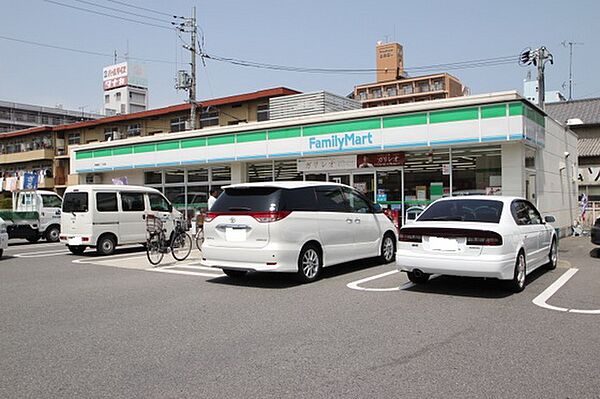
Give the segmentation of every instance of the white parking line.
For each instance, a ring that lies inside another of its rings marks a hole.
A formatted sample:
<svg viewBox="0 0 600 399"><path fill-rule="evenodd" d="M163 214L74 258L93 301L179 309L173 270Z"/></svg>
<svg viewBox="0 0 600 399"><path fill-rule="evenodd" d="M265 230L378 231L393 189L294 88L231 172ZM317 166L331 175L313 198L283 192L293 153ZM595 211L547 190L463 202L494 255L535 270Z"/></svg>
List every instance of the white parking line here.
<svg viewBox="0 0 600 399"><path fill-rule="evenodd" d="M554 295L566 282L576 274L579 269L575 268L570 268L545 290L535 298L531 301L536 305L547 309L564 312L583 314L600 314L600 310L588 310L572 309L554 306L546 303L548 299Z"/></svg>
<svg viewBox="0 0 600 399"><path fill-rule="evenodd" d="M189 275L205 277L212 277L214 278L226 276L222 273L207 273L187 271L182 270L178 270L163 268L149 268L143 270L148 271L165 273L185 275Z"/></svg>
<svg viewBox="0 0 600 399"><path fill-rule="evenodd" d="M22 258L33 258L40 257L57 256L70 253L69 251L64 249L59 249L61 250L42 251L30 252L18 253L11 256Z"/></svg>
<svg viewBox="0 0 600 399"><path fill-rule="evenodd" d="M368 288L360 287L360 283L361 284L374 280L395 274L399 272L398 270L392 270L390 271L373 276L361 279L347 284L348 288L361 291L382 292L398 291L401 289L411 288L409 287L412 286L412 283L408 283L400 287L400 286L388 288Z"/></svg>
<svg viewBox="0 0 600 399"><path fill-rule="evenodd" d="M205 266L193 265L194 264L180 265L176 264L174 265L162 267L159 269L167 269L180 268L189 269L202 270L218 272L220 270L215 268Z"/></svg>

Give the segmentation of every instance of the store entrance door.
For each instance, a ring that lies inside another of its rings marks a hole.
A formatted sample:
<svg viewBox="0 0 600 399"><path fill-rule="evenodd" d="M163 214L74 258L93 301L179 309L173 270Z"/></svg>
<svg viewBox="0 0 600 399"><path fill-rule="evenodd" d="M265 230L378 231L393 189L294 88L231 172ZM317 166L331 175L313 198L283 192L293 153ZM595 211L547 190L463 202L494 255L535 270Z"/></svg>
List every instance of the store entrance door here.
<svg viewBox="0 0 600 399"><path fill-rule="evenodd" d="M353 173L352 178L352 186L358 191L364 194L368 198L372 201L375 201L375 172L370 172L368 173Z"/></svg>
<svg viewBox="0 0 600 399"><path fill-rule="evenodd" d="M329 177L329 181L332 182L341 184L350 185L351 181L350 176L352 175L348 174L330 174Z"/></svg>

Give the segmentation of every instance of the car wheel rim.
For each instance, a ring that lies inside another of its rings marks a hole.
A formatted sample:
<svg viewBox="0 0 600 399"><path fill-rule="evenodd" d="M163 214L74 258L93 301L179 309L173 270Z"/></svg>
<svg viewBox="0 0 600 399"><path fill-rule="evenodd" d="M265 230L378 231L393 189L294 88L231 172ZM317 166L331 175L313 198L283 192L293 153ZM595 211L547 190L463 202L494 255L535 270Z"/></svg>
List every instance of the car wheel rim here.
<svg viewBox="0 0 600 399"><path fill-rule="evenodd" d="M552 244L551 255L551 262L553 266L557 264L557 248L555 243Z"/></svg>
<svg viewBox="0 0 600 399"><path fill-rule="evenodd" d="M517 271L517 282L519 286L519 287L523 287L525 282L525 260L523 255L520 255L518 260Z"/></svg>
<svg viewBox="0 0 600 399"><path fill-rule="evenodd" d="M308 249L304 254L302 260L302 268L304 275L308 278L314 278L318 272L319 264L319 258L317 252L312 249Z"/></svg>
<svg viewBox="0 0 600 399"><path fill-rule="evenodd" d="M49 233L51 239L54 240L58 239L59 235L59 231L58 229L54 229L50 231L50 235Z"/></svg>
<svg viewBox="0 0 600 399"><path fill-rule="evenodd" d="M386 261L390 261L392 257L393 253L393 243L390 237L386 237L384 241L383 252L384 258Z"/></svg>
<svg viewBox="0 0 600 399"><path fill-rule="evenodd" d="M107 240L103 243L102 247L105 252L108 252L112 250L112 242L108 240Z"/></svg>

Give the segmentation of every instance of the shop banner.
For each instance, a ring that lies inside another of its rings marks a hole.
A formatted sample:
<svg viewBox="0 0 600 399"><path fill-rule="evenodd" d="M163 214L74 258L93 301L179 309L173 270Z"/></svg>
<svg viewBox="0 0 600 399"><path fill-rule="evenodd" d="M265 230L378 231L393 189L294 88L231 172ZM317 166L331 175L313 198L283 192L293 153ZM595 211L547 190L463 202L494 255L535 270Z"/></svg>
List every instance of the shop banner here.
<svg viewBox="0 0 600 399"><path fill-rule="evenodd" d="M343 170L354 169L356 166L356 155L347 155L343 156L322 157L297 159L297 168L298 172L316 172L320 171Z"/></svg>
<svg viewBox="0 0 600 399"><path fill-rule="evenodd" d="M25 173L23 176L24 181L23 182L23 189L31 190L32 189L37 189L38 185L38 174L36 173Z"/></svg>
<svg viewBox="0 0 600 399"><path fill-rule="evenodd" d="M356 167L360 168L377 167L400 166L405 165L405 154L402 152L385 152L387 153L362 154L357 157L357 163Z"/></svg>

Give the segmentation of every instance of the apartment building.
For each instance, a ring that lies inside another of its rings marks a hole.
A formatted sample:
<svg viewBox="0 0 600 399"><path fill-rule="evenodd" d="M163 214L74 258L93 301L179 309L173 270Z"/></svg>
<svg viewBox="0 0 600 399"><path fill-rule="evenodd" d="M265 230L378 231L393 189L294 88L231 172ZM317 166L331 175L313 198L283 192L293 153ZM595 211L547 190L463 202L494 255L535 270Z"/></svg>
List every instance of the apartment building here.
<svg viewBox="0 0 600 399"><path fill-rule="evenodd" d="M360 101L365 108L432 100L464 96L467 90L459 79L447 73L443 73L412 77L408 77L404 69L403 47L397 43L379 43L376 48L377 82L354 86L353 99Z"/></svg>
<svg viewBox="0 0 600 399"><path fill-rule="evenodd" d="M67 110L55 107L47 107L35 105L4 101L0 101L0 134L4 132L8 132L46 125L59 125L100 118L102 115L82 112L73 110Z"/></svg>
<svg viewBox="0 0 600 399"><path fill-rule="evenodd" d="M20 176L28 172L35 172L45 179L40 179L40 188L53 189L61 193L70 184L80 183L78 179L69 182L69 155L72 148L85 144L108 141L116 141L127 138L171 134L189 130L190 104L186 103L130 114L114 116L56 126L43 126L30 128L0 135L0 173L4 176ZM282 87L253 92L203 101L199 103L196 124L200 129L212 126L226 126L269 120L269 98L300 93L294 90Z"/></svg>

